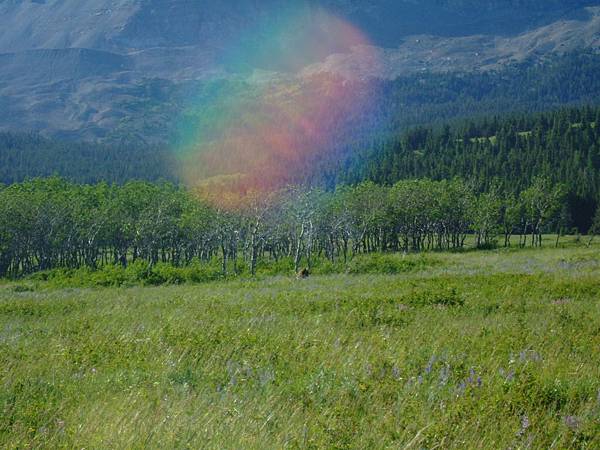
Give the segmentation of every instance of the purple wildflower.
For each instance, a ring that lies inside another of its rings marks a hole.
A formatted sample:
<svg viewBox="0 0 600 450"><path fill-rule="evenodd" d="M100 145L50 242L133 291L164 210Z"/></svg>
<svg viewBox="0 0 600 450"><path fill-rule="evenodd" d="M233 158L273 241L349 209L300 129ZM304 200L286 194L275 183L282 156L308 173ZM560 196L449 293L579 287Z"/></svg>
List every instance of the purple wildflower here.
<svg viewBox="0 0 600 450"><path fill-rule="evenodd" d="M429 362L426 368L425 367L425 372L428 376L432 371L434 363L435 365L436 360L436 356L434 354L429 361Z"/></svg>
<svg viewBox="0 0 600 450"><path fill-rule="evenodd" d="M581 422L579 418L575 416L566 416L564 420L567 427L573 431L577 431L581 424Z"/></svg>
<svg viewBox="0 0 600 450"><path fill-rule="evenodd" d="M523 415L521 419L521 425L520 429L517 433L516 436L518 437L522 437L530 426L530 422L528 417L527 415Z"/></svg>
<svg viewBox="0 0 600 450"><path fill-rule="evenodd" d="M540 354L533 350L523 350L522 352L521 350L519 357L521 362L527 362L529 361L534 362L538 362L542 360L542 358Z"/></svg>
<svg viewBox="0 0 600 450"><path fill-rule="evenodd" d="M445 366L441 368L440 373L440 384L442 385L446 385L448 382L450 374L450 370L449 366Z"/></svg>

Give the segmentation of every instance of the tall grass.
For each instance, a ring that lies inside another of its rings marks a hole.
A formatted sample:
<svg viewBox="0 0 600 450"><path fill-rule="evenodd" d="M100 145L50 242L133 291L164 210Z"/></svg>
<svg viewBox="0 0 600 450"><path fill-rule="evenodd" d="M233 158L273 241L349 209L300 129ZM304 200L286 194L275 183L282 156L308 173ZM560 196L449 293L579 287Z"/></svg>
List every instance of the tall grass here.
<svg viewBox="0 0 600 450"><path fill-rule="evenodd" d="M372 273L370 261L358 261L356 273L336 273L300 280L283 276L154 287L58 288L47 280L0 284L0 447L9 448L456 448L600 448L600 271L597 247L530 251L500 251L432 255L429 259L384 257L387 274Z"/></svg>

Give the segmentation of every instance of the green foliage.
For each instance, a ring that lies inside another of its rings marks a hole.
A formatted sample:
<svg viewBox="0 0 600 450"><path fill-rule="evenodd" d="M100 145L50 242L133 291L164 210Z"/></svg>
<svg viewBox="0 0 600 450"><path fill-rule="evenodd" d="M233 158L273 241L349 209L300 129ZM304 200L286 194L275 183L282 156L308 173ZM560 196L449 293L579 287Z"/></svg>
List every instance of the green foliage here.
<svg viewBox="0 0 600 450"><path fill-rule="evenodd" d="M417 256L404 256L385 254L372 254L370 255L359 255L350 261L347 268L347 273L354 274L373 274L377 273L382 274L397 274L404 273L426 269L436 265L436 260L430 257L421 255Z"/></svg>
<svg viewBox="0 0 600 450"><path fill-rule="evenodd" d="M460 306L464 305L464 300L457 292L456 288L447 286L439 285L436 286L436 283L432 283L433 285L423 289L418 289L407 295L406 303L411 305L418 306Z"/></svg>
<svg viewBox="0 0 600 450"><path fill-rule="evenodd" d="M435 254L435 264L391 275L370 274L314 276L302 281L290 276L213 283L209 285L81 289L58 289L42 281L0 284L0 448L139 448L274 448L547 448L599 448L600 357L597 349L600 326L598 245L564 248ZM148 267L138 262L118 271L143 274ZM172 277L171 267L163 266L155 272L164 278Z"/></svg>
<svg viewBox="0 0 600 450"><path fill-rule="evenodd" d="M341 170L338 181L353 183L369 180L378 183L392 184L405 179L426 178L441 180L459 177L468 180L476 192L517 194L530 188L537 176L553 185L564 184L569 217L584 232L589 228L600 192L600 127L595 126L600 117L599 108L586 107L575 109L565 109L542 114L518 114L508 117L487 117L435 127L418 127L389 139L377 142L365 151L359 151ZM487 217L496 212L492 209Z"/></svg>
<svg viewBox="0 0 600 450"><path fill-rule="evenodd" d="M108 182L125 183L131 180L145 180L150 181L175 180L175 161L172 154L164 147L135 144L98 144L87 142L63 141L45 138L36 134L9 132L0 132L0 182L11 184L33 177L49 177L57 174L73 182L88 183ZM122 142L127 142L123 137Z"/></svg>
<svg viewBox="0 0 600 450"><path fill-rule="evenodd" d="M520 165L502 165L497 161L488 171L481 163L495 158L494 154L479 157L475 154L453 166L450 174L445 168L453 159L449 149L441 149L431 160L426 153L422 164L414 158L406 165L378 167L376 163L344 160L373 147L373 140L378 145L410 127L441 123L459 118L470 118L519 112L548 111L570 105L594 105L600 103L600 56L592 52L581 52L549 56L542 62L528 61L499 70L470 73L421 73L387 81L368 81L373 103L358 109L346 104L318 125L329 135L333 136L331 147L303 170L296 168L297 178L289 181L318 180L328 188L333 188L341 161L344 181L353 182L369 177L390 183L402 178L445 178L459 175L467 179L475 178L479 181L509 175L518 167L519 186L509 182L516 190L525 189L534 173L540 175L539 157L527 158L529 152L516 152ZM177 180L174 157L168 146L147 146L135 143L148 134L164 137L169 119L186 129L186 122L191 130L215 132L214 110L187 111L184 115L166 112L157 126L147 126L154 120L143 113L150 107L142 101L134 115L123 119L119 126L110 130L106 138L119 144L95 144L87 142L58 141L24 133L0 133L0 183L16 183L32 177L45 177L57 174L71 181L83 183L111 182L124 183L131 180ZM188 98L189 92L198 92L200 96L197 103L205 108L215 102L205 100L222 96L238 104L253 102L256 91L237 79L197 81L181 84L181 92L171 93L177 98ZM502 4L504 11L510 11L507 20L501 21L503 32L519 15L503 1L495 2L490 9L480 6L481 2L468 1L464 9L487 10L493 16L497 14L496 8ZM555 158L560 150L541 146L535 150L554 163L544 167L553 173L560 173L556 168L564 164ZM414 15L407 15L404 27L398 25L399 14L379 18L388 22L392 34L415 25ZM412 2L415 10L427 17L427 22L438 31L447 24L431 22L432 15L419 4ZM182 135L182 144L193 141L196 134L178 130ZM475 140L488 136L493 143L496 139L496 133L474 135ZM175 100L166 107L173 106L180 114L184 106ZM587 161L569 161L577 171ZM139 133L132 132L141 117L143 124ZM349 88L361 91L365 86L357 82ZM534 2L519 2L521 12ZM570 181L577 181L580 174L569 173ZM161 81L148 81L150 90L155 91L154 85ZM422 148L408 149L408 154L421 152ZM530 133L532 128L524 128L516 133ZM579 183L585 190L589 180ZM397 170L408 172L398 177ZM420 27L413 34L424 33ZM588 152L583 146L579 151Z"/></svg>
<svg viewBox="0 0 600 450"><path fill-rule="evenodd" d="M92 270L86 267L75 269L55 269L34 274L28 278L34 282L45 282L54 287L114 287L142 285L160 285L165 284L169 285L187 283L202 283L220 280L224 278L221 271L220 262L216 259L206 264L201 264L196 260L186 267L176 267L169 263L160 262L150 267L146 261L138 260L125 267L118 265L108 264L97 270Z"/></svg>
<svg viewBox="0 0 600 450"><path fill-rule="evenodd" d="M557 228L563 235L566 222L564 188L545 177L535 177L531 186L518 195L504 191L497 184L492 190L477 195L469 183L459 178L437 181L427 179L399 181L392 186L378 185L369 181L327 192L316 188L291 187L266 195L245 198L237 209L226 210L199 200L190 192L167 183L130 182L124 185L79 185L55 177L14 184L0 190L0 276L14 278L42 272L38 277L59 283L62 278L98 286L118 286L130 284L173 284L231 277L296 273L304 266L315 273L399 273L419 268L423 260L404 258L396 255L441 250L463 250L470 245L468 237L474 234L476 248L496 248L500 232L504 234L504 247L510 247L512 234L519 234L519 245L542 245L542 234Z"/></svg>

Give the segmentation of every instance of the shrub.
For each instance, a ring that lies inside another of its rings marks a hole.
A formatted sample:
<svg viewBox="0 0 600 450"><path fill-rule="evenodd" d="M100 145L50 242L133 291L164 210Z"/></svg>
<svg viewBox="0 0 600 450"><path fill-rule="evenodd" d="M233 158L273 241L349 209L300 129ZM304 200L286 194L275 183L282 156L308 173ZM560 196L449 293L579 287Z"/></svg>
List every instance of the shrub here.
<svg viewBox="0 0 600 450"><path fill-rule="evenodd" d="M482 250L494 250L498 248L498 241L496 240L495 240L488 242L479 244L477 247L477 249Z"/></svg>
<svg viewBox="0 0 600 450"><path fill-rule="evenodd" d="M436 261L429 257L422 255L403 256L395 254L371 254L367 255L361 255L357 256L350 261L347 268L347 272L351 274L394 274L411 272L421 270L435 265Z"/></svg>
<svg viewBox="0 0 600 450"><path fill-rule="evenodd" d="M93 285L107 287L116 287L121 286L128 281L127 271L120 266L110 264L105 266L104 266L99 270L91 274L88 279L90 279ZM87 284L84 278L81 284Z"/></svg>
<svg viewBox="0 0 600 450"><path fill-rule="evenodd" d="M321 258L316 260L313 265L311 272L316 275L329 275L338 273L342 273L345 271L345 267L342 261L331 262L331 260L325 258Z"/></svg>
<svg viewBox="0 0 600 450"><path fill-rule="evenodd" d="M406 299L404 299L405 302L414 306L432 306L436 305L447 306L460 306L464 305L464 300L458 293L454 287L444 286L433 286L422 289L418 289L409 294Z"/></svg>
<svg viewBox="0 0 600 450"><path fill-rule="evenodd" d="M18 293L28 292L32 292L35 290L33 286L29 285L25 285L19 284L20 285L16 285L12 288L13 292Z"/></svg>
<svg viewBox="0 0 600 450"><path fill-rule="evenodd" d="M294 262L292 258L288 257L284 257L276 261L268 261L260 260L257 265L257 274L259 275L268 276L285 274L289 275L293 274L294 270Z"/></svg>
<svg viewBox="0 0 600 450"><path fill-rule="evenodd" d="M213 281L222 278L222 270L220 265L220 261L216 258L207 263L204 263L195 258L187 269L187 279L189 282L198 283Z"/></svg>
<svg viewBox="0 0 600 450"><path fill-rule="evenodd" d="M149 272L150 268L147 262L139 259L135 261L127 265L127 266L124 270L126 274L126 278L127 282L132 283L137 283L142 282L147 279Z"/></svg>
<svg viewBox="0 0 600 450"><path fill-rule="evenodd" d="M186 282L186 273L187 269L176 267L170 264L160 262L155 265L147 274L145 281L148 284L154 285L169 284L180 284Z"/></svg>

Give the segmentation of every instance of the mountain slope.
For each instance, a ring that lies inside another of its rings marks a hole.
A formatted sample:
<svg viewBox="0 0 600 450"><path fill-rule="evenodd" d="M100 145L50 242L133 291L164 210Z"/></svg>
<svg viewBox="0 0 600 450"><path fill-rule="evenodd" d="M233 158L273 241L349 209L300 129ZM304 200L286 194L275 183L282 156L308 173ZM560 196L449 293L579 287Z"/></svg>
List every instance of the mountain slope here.
<svg viewBox="0 0 600 450"><path fill-rule="evenodd" d="M224 42L228 37L237 35L244 27L260 21L276 22L290 12L324 7L352 22L364 30L381 46L396 46L403 37L416 34L431 34L443 36L455 36L477 34L515 34L550 23L562 18L580 16L582 7L599 4L591 0L354 0L300 0L292 3L282 0L74 0L1 0L0 15L3 19L4 28L0 38L0 52L28 50L38 48L61 48L76 47L112 50L140 49L161 46L209 45Z"/></svg>
<svg viewBox="0 0 600 450"><path fill-rule="evenodd" d="M283 0L0 0L0 19L3 24L0 43L0 130L34 130L55 136L82 139L168 141L173 131L171 125L186 108L186 102L198 82L244 77L253 80L257 75L289 79L289 85L301 85L303 78L325 73L356 80L391 79L426 73L465 72L497 70L526 60L534 63L555 54L600 48L600 0L421 0L308 0L291 3ZM323 9L366 37L361 41L341 41L326 51L304 52L293 38L299 27L310 23L319 39L327 35L329 24L315 20ZM295 65L280 63L291 55L295 57Z"/></svg>

